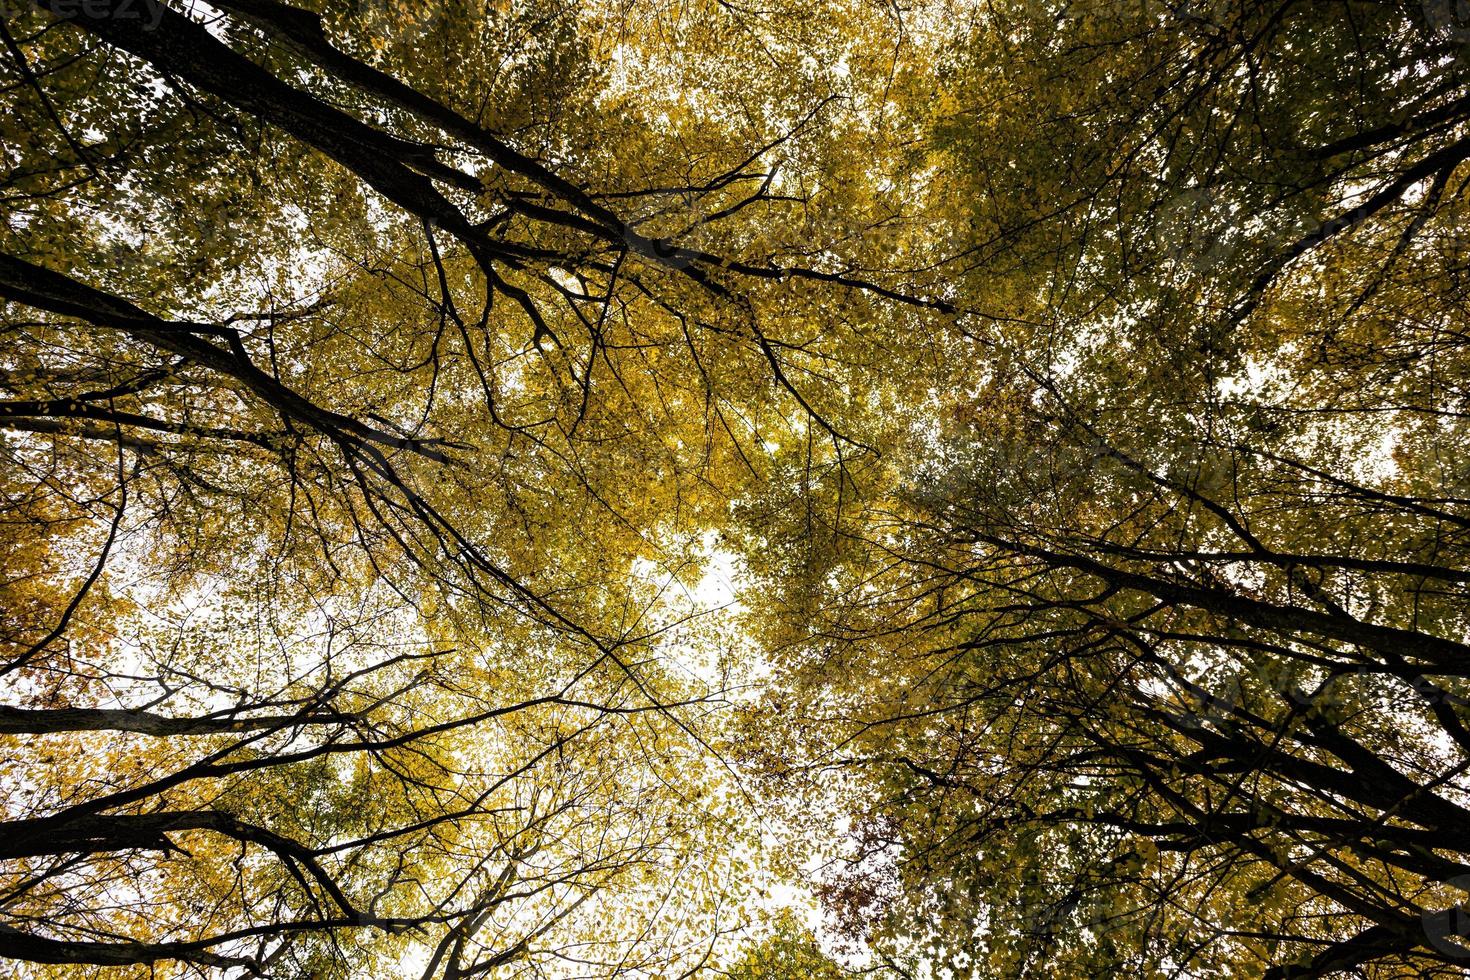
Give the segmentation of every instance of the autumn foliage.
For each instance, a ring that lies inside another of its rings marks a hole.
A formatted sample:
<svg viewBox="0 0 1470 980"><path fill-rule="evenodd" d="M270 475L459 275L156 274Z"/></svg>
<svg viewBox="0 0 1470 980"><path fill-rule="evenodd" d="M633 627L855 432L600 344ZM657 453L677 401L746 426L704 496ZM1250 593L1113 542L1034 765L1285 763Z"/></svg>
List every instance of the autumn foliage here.
<svg viewBox="0 0 1470 980"><path fill-rule="evenodd" d="M0 956L18 977L829 978L1448 978L1470 966L1470 397L1470 19L1448 1L1038 0L950 3L391 0L38 0L0 10Z"/></svg>

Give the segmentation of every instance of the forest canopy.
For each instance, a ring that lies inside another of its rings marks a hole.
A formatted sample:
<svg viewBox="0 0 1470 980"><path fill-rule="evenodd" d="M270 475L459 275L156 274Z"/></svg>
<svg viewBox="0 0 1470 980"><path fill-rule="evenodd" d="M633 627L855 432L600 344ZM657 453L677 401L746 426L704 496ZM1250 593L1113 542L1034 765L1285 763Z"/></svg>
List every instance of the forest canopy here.
<svg viewBox="0 0 1470 980"><path fill-rule="evenodd" d="M1470 975L1470 454L1470 48L1470 11L1449 0L770 0L210 0L11 0L0 15L0 959L18 978L521 978L1408 978Z"/></svg>

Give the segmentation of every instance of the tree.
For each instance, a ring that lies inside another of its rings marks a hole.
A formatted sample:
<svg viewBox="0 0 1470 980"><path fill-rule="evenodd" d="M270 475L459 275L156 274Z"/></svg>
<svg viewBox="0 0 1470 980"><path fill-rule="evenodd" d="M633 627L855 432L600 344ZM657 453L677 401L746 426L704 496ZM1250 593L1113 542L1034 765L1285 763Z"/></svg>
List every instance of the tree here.
<svg viewBox="0 0 1470 980"><path fill-rule="evenodd" d="M353 976L839 974L793 920L735 953L771 826L811 843L767 864L799 869L844 848L849 861L815 883L834 919L896 976L1382 976L1455 974L1470 952L1456 900L1470 874L1463 349L1468 100L1463 23L1447 6L1364 2L853 4L364 3L221 0L207 6L39 0L0 23L0 516L0 670L10 683L0 708L0 953L34 974ZM739 565L745 609L710 612L702 568L713 557Z"/></svg>
<svg viewBox="0 0 1470 980"><path fill-rule="evenodd" d="M222 4L208 25L168 7L55 4L5 22L8 172L0 290L6 305L7 660L15 696L1 713L14 789L7 802L5 957L66 967L180 964L200 972L392 974L418 956L426 976L582 967L607 973L698 965L740 891L707 856L740 836L704 787L697 726L719 690L674 674L652 648L688 634L635 562L679 567L728 470L785 410L766 404L773 386L838 439L821 403L787 375L811 355L763 333L755 294L795 278L822 295L876 296L942 309L866 278L858 262L790 263L783 237L806 222L801 174L778 193L773 155L788 144L820 158L824 139L801 142L831 95L805 88L753 121L702 130L676 155L657 151L692 133L693 115L671 121L633 92L612 108L601 102L611 15L547 4L513 14L467 3L433 23L337 4L320 14L276 3ZM739 225L722 256L682 243L694 230Z"/></svg>
<svg viewBox="0 0 1470 980"><path fill-rule="evenodd" d="M788 978L810 978L814 980L836 980L849 975L823 951L808 927L799 922L789 910L783 910L776 918L768 935L750 944L726 973L733 980L784 980Z"/></svg>
<svg viewBox="0 0 1470 980"><path fill-rule="evenodd" d="M1192 8L1004 6L989 10L957 52L933 131L966 207L973 291L1009 302L1018 322L976 333L962 386L943 390L894 472L799 568L773 559L764 570L789 604L766 631L792 678L772 695L763 730L798 734L810 750L764 766L785 773L862 772L845 799L862 827L853 845L881 897L865 925L913 964L975 975L1458 976L1467 954L1457 896L1466 880L1464 679L1463 415L1457 383L1464 209L1462 33L1418 7L1246 3ZM764 538L802 539L796 514L760 502L749 510Z"/></svg>

